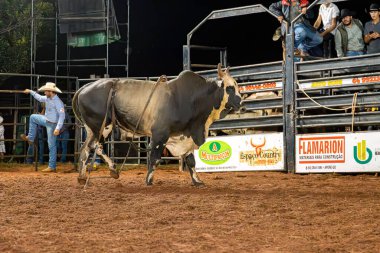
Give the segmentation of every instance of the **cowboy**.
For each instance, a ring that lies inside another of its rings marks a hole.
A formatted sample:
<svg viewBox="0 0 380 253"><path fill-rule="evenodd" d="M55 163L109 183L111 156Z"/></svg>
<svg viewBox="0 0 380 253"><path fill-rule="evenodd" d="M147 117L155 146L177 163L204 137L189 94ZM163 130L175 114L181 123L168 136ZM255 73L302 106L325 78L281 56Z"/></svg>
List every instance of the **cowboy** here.
<svg viewBox="0 0 380 253"><path fill-rule="evenodd" d="M64 104L58 96L57 93L62 93L60 89L56 87L56 83L48 82L37 91L43 91L46 96L41 96L36 92L28 89L24 90L24 94L31 94L37 101L45 103L45 115L35 114L31 114L29 122L29 131L28 136L22 134L21 137L24 140L32 144L36 136L37 130L38 125L46 127L48 144L49 150L49 166L41 172L56 172L56 164L57 152L56 139L59 134L64 122L65 116Z"/></svg>
<svg viewBox="0 0 380 253"><path fill-rule="evenodd" d="M375 3L370 5L370 9L369 12L372 20L368 22L365 24L364 33L364 40L367 45L368 43L367 49L367 53L369 54L380 53L380 6Z"/></svg>
<svg viewBox="0 0 380 253"><path fill-rule="evenodd" d="M295 41L294 39L295 47L301 56L309 56L308 50L312 49L323 42L323 39L320 35L310 23L304 16L308 16L307 13L307 7L309 4L309 0L283 0L270 4L269 10L278 16L278 20L282 25L281 31L284 36L286 29L283 23L284 19L289 25L300 13L305 15L301 17L295 22L294 27Z"/></svg>
<svg viewBox="0 0 380 253"><path fill-rule="evenodd" d="M342 23L337 27L337 31L335 35L335 40L337 55L338 57L351 56L356 56L363 55L365 46L363 38L363 26L360 20L353 18L354 12L352 12L348 9L342 9L341 14Z"/></svg>
<svg viewBox="0 0 380 253"><path fill-rule="evenodd" d="M319 14L317 19L314 24L314 28L319 29L320 35L323 37L324 41L323 45L324 53L324 58L331 58L331 52L332 42L334 38L336 31L337 23L340 13L339 8L330 0L325 0L321 5L319 9ZM319 28L323 25L320 30Z"/></svg>

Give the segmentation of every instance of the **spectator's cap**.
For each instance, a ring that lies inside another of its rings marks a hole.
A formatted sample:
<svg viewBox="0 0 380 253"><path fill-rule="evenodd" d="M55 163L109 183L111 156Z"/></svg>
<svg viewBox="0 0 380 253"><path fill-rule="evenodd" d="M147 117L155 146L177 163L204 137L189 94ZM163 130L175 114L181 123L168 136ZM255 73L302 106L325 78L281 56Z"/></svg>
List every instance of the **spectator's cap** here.
<svg viewBox="0 0 380 253"><path fill-rule="evenodd" d="M0 116L0 123L1 125L3 121L3 117L1 116Z"/></svg>
<svg viewBox="0 0 380 253"><path fill-rule="evenodd" d="M379 11L380 9L380 8L379 4L374 3L370 5L369 11Z"/></svg>
<svg viewBox="0 0 380 253"><path fill-rule="evenodd" d="M342 19L348 16L354 16L355 14L355 12L351 11L348 9L342 9L340 14L340 18Z"/></svg>
<svg viewBox="0 0 380 253"><path fill-rule="evenodd" d="M56 88L56 84L51 82L48 82L37 91L52 91L58 93L62 93L62 92L57 86Z"/></svg>

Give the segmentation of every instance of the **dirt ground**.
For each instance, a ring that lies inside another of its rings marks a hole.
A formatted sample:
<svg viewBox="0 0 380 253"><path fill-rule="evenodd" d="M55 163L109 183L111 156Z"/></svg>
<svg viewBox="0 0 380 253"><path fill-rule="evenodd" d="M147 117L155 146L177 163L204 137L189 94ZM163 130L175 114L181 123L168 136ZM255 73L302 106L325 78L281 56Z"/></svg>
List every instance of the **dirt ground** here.
<svg viewBox="0 0 380 253"><path fill-rule="evenodd" d="M102 169L92 173L92 185L85 190L77 182L77 173L65 173L61 170L57 173L48 175L33 171L32 167L7 165L0 167L0 252L380 252L380 178L373 175L297 175L265 172L259 173L234 173L199 174L206 184L204 188L191 187L189 173L180 173L175 166L160 168L155 175L155 184L150 187L144 186L145 168L134 168L124 172L118 180L107 178L108 172Z"/></svg>

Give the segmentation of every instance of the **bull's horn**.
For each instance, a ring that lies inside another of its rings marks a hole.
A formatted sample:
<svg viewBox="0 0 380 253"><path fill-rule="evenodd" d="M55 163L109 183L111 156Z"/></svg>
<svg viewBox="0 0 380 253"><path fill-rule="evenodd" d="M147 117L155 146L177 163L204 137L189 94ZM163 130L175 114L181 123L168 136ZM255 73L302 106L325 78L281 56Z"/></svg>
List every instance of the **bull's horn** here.
<svg viewBox="0 0 380 253"><path fill-rule="evenodd" d="M227 67L225 71L226 74L229 74L230 67Z"/></svg>
<svg viewBox="0 0 380 253"><path fill-rule="evenodd" d="M219 79L222 79L223 78L225 74L222 70L221 66L222 66L220 62L218 65L218 75Z"/></svg>

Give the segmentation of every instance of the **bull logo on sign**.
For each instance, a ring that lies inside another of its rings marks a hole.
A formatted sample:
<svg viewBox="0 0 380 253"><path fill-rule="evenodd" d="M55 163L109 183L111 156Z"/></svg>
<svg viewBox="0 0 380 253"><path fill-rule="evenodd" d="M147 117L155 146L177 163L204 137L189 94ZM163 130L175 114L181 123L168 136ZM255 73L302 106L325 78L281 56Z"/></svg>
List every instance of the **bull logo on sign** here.
<svg viewBox="0 0 380 253"><path fill-rule="evenodd" d="M255 149L256 153L256 155L260 155L260 154L262 151L262 147L264 147L266 143L266 141L265 136L262 144L254 144L252 138L251 138L250 142L251 146Z"/></svg>

